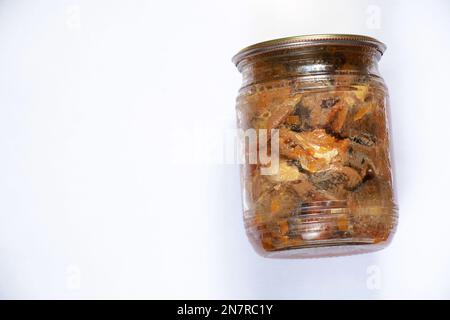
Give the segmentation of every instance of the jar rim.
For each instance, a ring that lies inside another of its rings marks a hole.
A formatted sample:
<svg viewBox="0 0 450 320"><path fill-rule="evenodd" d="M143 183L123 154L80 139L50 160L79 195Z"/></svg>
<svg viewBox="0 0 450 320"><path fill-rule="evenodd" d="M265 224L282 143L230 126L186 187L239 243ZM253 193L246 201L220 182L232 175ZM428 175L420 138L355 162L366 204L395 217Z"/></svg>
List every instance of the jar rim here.
<svg viewBox="0 0 450 320"><path fill-rule="evenodd" d="M374 48L379 51L381 55L383 54L386 49L386 45L377 39L365 35L347 34L313 34L309 35L303 35L280 38L261 42L248 46L239 51L232 59L232 62L237 66L242 60L251 56L257 55L273 51L285 49L294 49L304 47L322 45L350 45L370 47Z"/></svg>

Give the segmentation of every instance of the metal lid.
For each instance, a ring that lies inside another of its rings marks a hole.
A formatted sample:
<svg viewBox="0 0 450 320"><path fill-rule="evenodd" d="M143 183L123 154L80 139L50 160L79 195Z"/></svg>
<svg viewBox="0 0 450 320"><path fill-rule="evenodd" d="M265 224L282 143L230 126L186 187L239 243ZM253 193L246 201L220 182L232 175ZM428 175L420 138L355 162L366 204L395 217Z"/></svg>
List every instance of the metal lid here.
<svg viewBox="0 0 450 320"><path fill-rule="evenodd" d="M305 35L282 38L261 42L247 47L239 51L232 59L233 63L237 65L244 59L256 55L282 49L293 49L301 47L332 44L337 45L351 45L371 47L374 48L383 54L386 49L386 45L374 38L368 36L347 34L317 34L315 35Z"/></svg>

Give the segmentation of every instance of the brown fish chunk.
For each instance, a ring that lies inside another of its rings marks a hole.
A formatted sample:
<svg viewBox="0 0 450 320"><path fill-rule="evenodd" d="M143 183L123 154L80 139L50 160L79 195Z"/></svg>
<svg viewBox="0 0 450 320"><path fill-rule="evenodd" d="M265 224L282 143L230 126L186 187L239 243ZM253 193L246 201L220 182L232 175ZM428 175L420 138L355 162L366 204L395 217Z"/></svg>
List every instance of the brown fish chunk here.
<svg viewBox="0 0 450 320"><path fill-rule="evenodd" d="M298 160L304 170L311 172L326 170L332 163L346 161L349 140L339 140L330 135L323 129L318 129L311 131L298 133L285 129L280 129L280 154L292 160Z"/></svg>

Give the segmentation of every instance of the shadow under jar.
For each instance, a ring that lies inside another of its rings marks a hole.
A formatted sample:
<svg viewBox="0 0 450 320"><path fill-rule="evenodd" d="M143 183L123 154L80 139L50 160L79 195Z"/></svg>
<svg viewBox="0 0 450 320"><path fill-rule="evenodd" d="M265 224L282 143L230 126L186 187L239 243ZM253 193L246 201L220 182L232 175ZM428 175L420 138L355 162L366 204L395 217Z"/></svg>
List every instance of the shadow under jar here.
<svg viewBox="0 0 450 320"><path fill-rule="evenodd" d="M378 71L378 64L386 45L370 37L354 35L314 35L286 38L264 42L243 49L232 59L244 77L237 101L238 126L248 142L245 146L246 160L241 170L245 227L249 238L257 252L264 256L280 258L298 258L345 255L375 251L384 248L392 238L397 220L397 209L394 196L390 155L387 89ZM261 161L263 150L273 159L269 163ZM270 138L263 142L261 131ZM273 172L264 172L270 166Z"/></svg>

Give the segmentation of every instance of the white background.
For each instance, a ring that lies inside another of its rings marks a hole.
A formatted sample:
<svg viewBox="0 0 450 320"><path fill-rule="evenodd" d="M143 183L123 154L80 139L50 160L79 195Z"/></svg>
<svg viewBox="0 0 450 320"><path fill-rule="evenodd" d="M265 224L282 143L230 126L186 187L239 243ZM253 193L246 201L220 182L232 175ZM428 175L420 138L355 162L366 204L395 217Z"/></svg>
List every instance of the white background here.
<svg viewBox="0 0 450 320"><path fill-rule="evenodd" d="M450 104L450 1L188 1L49 1L22 1L2 0L0 4L0 298L296 298L450 298L450 211L448 207L450 172L449 130ZM379 66L390 90L395 165L401 222L392 245L379 253L347 257L310 260L271 260L256 256L246 238L241 218L240 187L237 166L193 158L194 149L213 155L224 145L219 136L200 134L234 128L234 105L241 78L230 59L240 48L253 43L279 37L312 33L354 33L375 36L389 47ZM185 139L173 133L182 131Z"/></svg>

